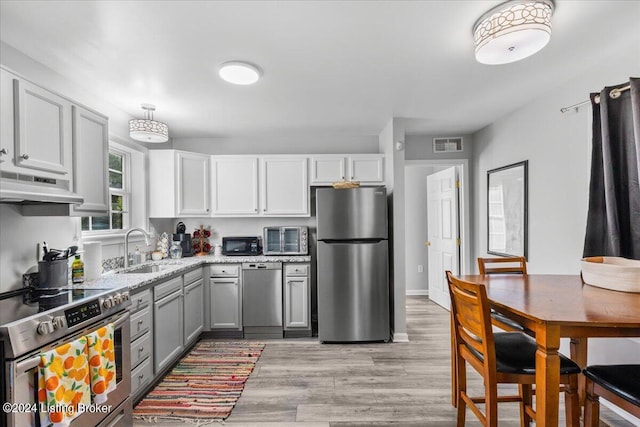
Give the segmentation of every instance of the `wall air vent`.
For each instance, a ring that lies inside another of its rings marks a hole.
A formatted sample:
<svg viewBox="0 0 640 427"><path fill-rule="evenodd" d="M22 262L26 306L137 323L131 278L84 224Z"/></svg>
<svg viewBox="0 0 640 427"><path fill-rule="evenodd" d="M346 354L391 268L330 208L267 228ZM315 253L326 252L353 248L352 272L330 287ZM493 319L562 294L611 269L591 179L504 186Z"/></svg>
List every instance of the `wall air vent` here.
<svg viewBox="0 0 640 427"><path fill-rule="evenodd" d="M442 137L440 138L433 138L433 149L434 153L442 153L459 152L463 151L463 137Z"/></svg>

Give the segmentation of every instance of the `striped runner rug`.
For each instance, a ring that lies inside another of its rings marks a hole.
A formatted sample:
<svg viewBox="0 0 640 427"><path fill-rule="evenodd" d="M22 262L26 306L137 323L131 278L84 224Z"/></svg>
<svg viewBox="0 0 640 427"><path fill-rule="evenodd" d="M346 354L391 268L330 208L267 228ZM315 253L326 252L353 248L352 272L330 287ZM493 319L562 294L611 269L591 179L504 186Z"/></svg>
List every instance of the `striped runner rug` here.
<svg viewBox="0 0 640 427"><path fill-rule="evenodd" d="M232 342L202 341L197 344L174 368L134 409L134 418L150 422L157 422L163 420L178 420L200 425L211 421L227 419L241 394L245 384L264 348L264 343L245 341Z"/></svg>

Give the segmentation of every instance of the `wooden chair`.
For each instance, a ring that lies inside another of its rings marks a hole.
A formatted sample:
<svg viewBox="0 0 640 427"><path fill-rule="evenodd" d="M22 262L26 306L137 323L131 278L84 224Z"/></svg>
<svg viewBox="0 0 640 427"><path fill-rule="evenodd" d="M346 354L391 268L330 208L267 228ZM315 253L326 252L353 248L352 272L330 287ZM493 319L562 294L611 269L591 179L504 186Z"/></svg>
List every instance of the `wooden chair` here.
<svg viewBox="0 0 640 427"><path fill-rule="evenodd" d="M484 258L477 258L480 274L518 274L527 275L527 270L526 259L522 257ZM503 330L508 331L531 332L526 330L523 326L516 322L491 309L491 313L492 323L497 327Z"/></svg>
<svg viewBox="0 0 640 427"><path fill-rule="evenodd" d="M478 261L479 273L483 275L486 274L522 274L527 275L527 270L526 259L523 257L512 257L490 258L480 258L479 256Z"/></svg>
<svg viewBox="0 0 640 427"><path fill-rule="evenodd" d="M452 325L456 350L454 366L456 370L458 402L457 407L457 427L465 426L466 407L468 406L484 426L498 426L497 402L520 402L521 427L528 427L530 421L535 418L535 412L532 406L532 386L535 382L535 355L537 348L536 342L523 332L513 332L493 333L489 305L485 287L481 284L461 280L446 271L451 299ZM561 356L560 371L560 383L564 385L567 425L579 427L578 375L582 370L568 358ZM466 383L466 366L467 362L484 378L485 392L484 397L472 397L467 394ZM519 391L518 395L498 396L496 387L500 383L518 384ZM478 408L477 403L485 403L484 413Z"/></svg>
<svg viewBox="0 0 640 427"><path fill-rule="evenodd" d="M640 365L597 365L588 367L583 371L586 378L586 393L584 427L599 427L599 398L600 396L636 417L640 418Z"/></svg>

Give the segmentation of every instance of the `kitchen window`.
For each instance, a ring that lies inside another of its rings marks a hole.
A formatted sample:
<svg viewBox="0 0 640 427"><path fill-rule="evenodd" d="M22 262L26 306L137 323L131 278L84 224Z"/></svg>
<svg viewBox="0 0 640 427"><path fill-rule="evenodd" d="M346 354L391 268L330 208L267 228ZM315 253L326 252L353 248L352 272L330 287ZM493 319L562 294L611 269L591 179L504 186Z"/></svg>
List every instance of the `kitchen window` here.
<svg viewBox="0 0 640 427"><path fill-rule="evenodd" d="M125 230L129 227L129 215L130 185L129 173L130 167L130 154L110 147L109 156L109 187L110 207L109 214L104 216L94 216L82 217L81 226L83 232L105 232Z"/></svg>

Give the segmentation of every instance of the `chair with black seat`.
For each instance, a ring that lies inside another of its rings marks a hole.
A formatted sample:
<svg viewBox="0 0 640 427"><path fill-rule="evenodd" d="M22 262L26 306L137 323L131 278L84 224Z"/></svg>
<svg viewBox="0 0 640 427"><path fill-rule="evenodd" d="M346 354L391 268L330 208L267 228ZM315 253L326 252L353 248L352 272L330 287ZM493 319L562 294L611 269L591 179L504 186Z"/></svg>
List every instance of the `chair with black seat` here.
<svg viewBox="0 0 640 427"><path fill-rule="evenodd" d="M640 365L596 365L587 367L584 371L586 378L586 393L584 427L595 427L599 426L599 398L600 396L636 417L640 418Z"/></svg>
<svg viewBox="0 0 640 427"><path fill-rule="evenodd" d="M480 275L491 274L518 274L527 275L527 270L526 259L523 257L480 258L477 259ZM491 309L491 313L492 323L497 327L506 331L516 331L532 333L515 321Z"/></svg>
<svg viewBox="0 0 640 427"><path fill-rule="evenodd" d="M498 426L497 402L520 402L520 410L521 426L527 426L536 415L532 405L532 386L535 382L535 355L537 348L536 342L527 334L520 332L493 332L487 295L484 285L465 281L455 278L449 270L446 272L451 300L452 323L455 346L458 403L457 408L457 427L465 426L466 407L468 406L484 426ZM580 368L568 358L561 356L560 371L560 383L564 384L567 426L579 426L579 405L577 391ZM466 367L467 362L484 378L485 392L484 397L470 397L467 393L466 380L467 376ZM500 383L518 384L519 391L518 395L498 396L496 387ZM477 403L485 403L484 413L478 408Z"/></svg>

